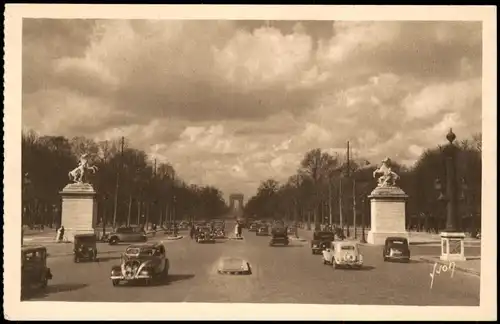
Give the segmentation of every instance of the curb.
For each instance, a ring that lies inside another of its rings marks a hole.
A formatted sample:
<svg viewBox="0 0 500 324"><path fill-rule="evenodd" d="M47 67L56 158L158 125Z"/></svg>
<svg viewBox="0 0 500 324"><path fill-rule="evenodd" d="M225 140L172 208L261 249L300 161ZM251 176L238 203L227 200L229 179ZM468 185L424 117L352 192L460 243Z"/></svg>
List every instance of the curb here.
<svg viewBox="0 0 500 324"><path fill-rule="evenodd" d="M422 262L432 264L437 263L447 265L448 263L444 261L438 260L433 260L426 257L418 257L418 259L411 259L418 262ZM480 277L480 271L475 270L458 266L455 266L455 269L458 271L475 275L476 276Z"/></svg>

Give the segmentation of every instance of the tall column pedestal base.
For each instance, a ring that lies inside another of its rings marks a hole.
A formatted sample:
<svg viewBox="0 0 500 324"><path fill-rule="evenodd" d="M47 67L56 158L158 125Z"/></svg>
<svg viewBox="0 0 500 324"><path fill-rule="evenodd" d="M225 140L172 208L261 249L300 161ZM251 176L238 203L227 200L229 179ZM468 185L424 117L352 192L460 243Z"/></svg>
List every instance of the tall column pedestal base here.
<svg viewBox="0 0 500 324"><path fill-rule="evenodd" d="M64 237L67 241L72 242L74 241L74 236L78 234L94 234L97 221L97 203L95 199L96 193L90 184L80 183L75 183L71 184L68 184L60 193L62 197L62 207L61 224L64 228Z"/></svg>

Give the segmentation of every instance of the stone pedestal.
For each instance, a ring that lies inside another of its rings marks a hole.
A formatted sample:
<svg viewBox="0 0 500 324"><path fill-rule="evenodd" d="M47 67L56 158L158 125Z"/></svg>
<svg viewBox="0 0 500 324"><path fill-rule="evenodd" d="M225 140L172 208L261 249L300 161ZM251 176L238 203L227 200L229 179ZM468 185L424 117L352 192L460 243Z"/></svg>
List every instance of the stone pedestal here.
<svg viewBox="0 0 500 324"><path fill-rule="evenodd" d="M68 184L60 193L62 197L62 208L61 225L65 228L64 236L68 241L73 242L75 234L82 234L95 233L95 227L97 223L97 203L95 198L96 193L92 186L92 185L84 183L74 183L72 184Z"/></svg>
<svg viewBox="0 0 500 324"><path fill-rule="evenodd" d="M443 232L439 235L441 235L441 255L440 259L443 261L465 261L466 259L464 253L464 247L465 233L457 233Z"/></svg>
<svg viewBox="0 0 500 324"><path fill-rule="evenodd" d="M368 244L381 245L385 244L385 239L392 236L403 237L409 239L408 233L406 230L406 217L405 213L406 209L406 201L408 197L400 187L390 186L386 187L378 187L374 189L369 197L371 204L371 229L368 233L367 240Z"/></svg>

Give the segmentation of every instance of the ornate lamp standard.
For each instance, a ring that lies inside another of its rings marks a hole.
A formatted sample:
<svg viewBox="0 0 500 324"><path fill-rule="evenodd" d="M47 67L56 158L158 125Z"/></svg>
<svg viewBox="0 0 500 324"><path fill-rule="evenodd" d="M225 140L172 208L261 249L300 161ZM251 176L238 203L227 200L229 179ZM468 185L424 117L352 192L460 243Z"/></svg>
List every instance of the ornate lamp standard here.
<svg viewBox="0 0 500 324"><path fill-rule="evenodd" d="M23 177L22 196L22 212L23 212L21 224L21 246L23 245L24 239L24 231L23 224L27 215L28 211L27 204L28 196L30 195L31 189L31 184L32 184L28 173L25 173Z"/></svg>
<svg viewBox="0 0 500 324"><path fill-rule="evenodd" d="M446 184L444 190L440 179L435 180L435 188L440 193L438 200L446 202L446 223L444 231L441 234L441 260L452 261L458 261L465 260L464 251L464 244L465 234L460 231L458 221L458 190L456 170L456 159L458 151L457 146L453 143L456 137L451 128L446 137L449 143L444 148L446 175Z"/></svg>
<svg viewBox="0 0 500 324"><path fill-rule="evenodd" d="M175 218L176 220L176 215L177 203L176 205L177 200L176 195L173 195L173 210L172 217L173 235L176 236L177 236L177 230L176 223Z"/></svg>
<svg viewBox="0 0 500 324"><path fill-rule="evenodd" d="M366 195L363 195L362 200L361 213L362 211L362 230L361 234L360 243L366 244L367 243L365 235L365 222L366 204Z"/></svg>

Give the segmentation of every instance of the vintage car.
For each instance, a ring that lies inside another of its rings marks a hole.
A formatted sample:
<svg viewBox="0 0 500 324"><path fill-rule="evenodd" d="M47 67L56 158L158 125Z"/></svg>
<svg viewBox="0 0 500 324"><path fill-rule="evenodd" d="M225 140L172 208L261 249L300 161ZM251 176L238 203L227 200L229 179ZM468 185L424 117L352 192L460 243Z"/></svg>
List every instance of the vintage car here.
<svg viewBox="0 0 500 324"><path fill-rule="evenodd" d="M251 232L257 232L258 228L258 224L256 223L251 223L248 230Z"/></svg>
<svg viewBox="0 0 500 324"><path fill-rule="evenodd" d="M410 262L410 255L409 244L407 238L401 237L387 237L385 241L383 252L383 257L384 261L392 260L396 260L406 262Z"/></svg>
<svg viewBox="0 0 500 324"><path fill-rule="evenodd" d="M268 236L269 234L269 227L267 225L264 225L260 226L256 233L256 236Z"/></svg>
<svg viewBox="0 0 500 324"><path fill-rule="evenodd" d="M197 243L215 243L215 235L212 231L210 227L203 227L199 229L195 236L195 239Z"/></svg>
<svg viewBox="0 0 500 324"><path fill-rule="evenodd" d="M334 242L334 233L329 231L315 231L313 234L313 239L311 242L311 246L312 254L317 254L332 246L332 242Z"/></svg>
<svg viewBox="0 0 500 324"><path fill-rule="evenodd" d="M135 244L128 247L122 255L121 261L121 265L113 266L111 270L111 278L113 286L117 286L123 281L141 281L148 285L155 279L166 279L168 276L169 266L170 268L169 260L166 255L166 251L163 244L159 242L149 243Z"/></svg>
<svg viewBox="0 0 500 324"><path fill-rule="evenodd" d="M289 239L287 233L287 228L281 224L274 224L271 230L271 239L269 245L272 246L276 244L281 244L285 245L285 246L289 244Z"/></svg>
<svg viewBox="0 0 500 324"><path fill-rule="evenodd" d="M287 230L289 236L296 236L297 234L297 229L296 225L292 225L294 226L289 226Z"/></svg>
<svg viewBox="0 0 500 324"><path fill-rule="evenodd" d="M227 237L226 236L226 234L224 228L220 227L215 227L214 233L215 237L215 238L219 239Z"/></svg>
<svg viewBox="0 0 500 324"><path fill-rule="evenodd" d="M95 234L76 234L74 237L74 246L73 250L74 258L74 262L77 263L82 260L91 261L97 261L97 251L96 242L97 238Z"/></svg>
<svg viewBox="0 0 500 324"><path fill-rule="evenodd" d="M52 279L52 274L50 270L47 266L47 251L45 246L21 246L21 296L23 296L32 289L47 287L48 281Z"/></svg>
<svg viewBox="0 0 500 324"><path fill-rule="evenodd" d="M361 268L363 264L363 258L359 251L358 244L355 242L343 241L339 241L333 243L331 247L326 249L322 252L323 256L323 264L332 264L335 268L342 267L357 268Z"/></svg>
<svg viewBox="0 0 500 324"><path fill-rule="evenodd" d="M147 242L147 237L145 231L140 227L122 227L117 229L109 235L109 241L108 241L110 245L114 245L123 242L127 243L140 242Z"/></svg>
<svg viewBox="0 0 500 324"><path fill-rule="evenodd" d="M221 259L217 267L217 272L220 274L244 275L248 275L252 273L250 265L247 261L243 259L230 257L226 257Z"/></svg>

